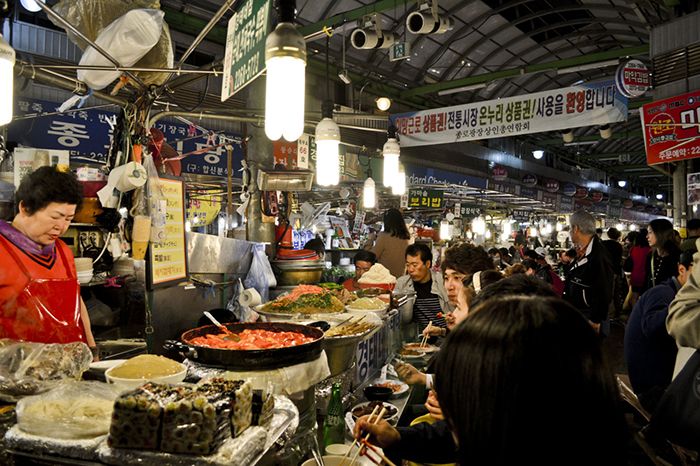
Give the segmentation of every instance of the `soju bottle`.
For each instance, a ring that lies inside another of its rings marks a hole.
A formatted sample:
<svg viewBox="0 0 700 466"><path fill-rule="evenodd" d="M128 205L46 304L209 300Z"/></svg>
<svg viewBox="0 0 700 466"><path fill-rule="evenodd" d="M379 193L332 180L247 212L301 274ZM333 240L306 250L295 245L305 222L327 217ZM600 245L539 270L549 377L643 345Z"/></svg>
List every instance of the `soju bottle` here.
<svg viewBox="0 0 700 466"><path fill-rule="evenodd" d="M323 438L324 448L331 444L340 443L344 443L344 438L345 422L344 424L341 390L341 384L337 382L332 385L332 391L324 424Z"/></svg>

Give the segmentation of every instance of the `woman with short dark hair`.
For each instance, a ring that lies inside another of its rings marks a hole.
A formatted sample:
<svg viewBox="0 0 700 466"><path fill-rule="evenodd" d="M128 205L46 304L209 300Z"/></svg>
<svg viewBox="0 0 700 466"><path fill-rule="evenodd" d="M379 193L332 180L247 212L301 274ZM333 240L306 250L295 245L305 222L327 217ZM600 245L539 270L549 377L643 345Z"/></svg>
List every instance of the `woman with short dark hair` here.
<svg viewBox="0 0 700 466"><path fill-rule="evenodd" d="M566 302L555 298L532 298L520 296L490 299L475 308L470 314L449 336L437 362L436 385L439 402L458 446L459 465L508 465L521 464L558 465L625 464L626 425L618 404L618 396L614 378L605 361L598 338L584 317Z"/></svg>
<svg viewBox="0 0 700 466"><path fill-rule="evenodd" d="M0 221L0 338L52 343L85 342L94 349L95 345L86 308L81 298L73 256L68 246L58 238L66 232L82 199L82 187L73 174L58 171L53 167L42 167L24 177L16 193L17 213L11 223Z"/></svg>

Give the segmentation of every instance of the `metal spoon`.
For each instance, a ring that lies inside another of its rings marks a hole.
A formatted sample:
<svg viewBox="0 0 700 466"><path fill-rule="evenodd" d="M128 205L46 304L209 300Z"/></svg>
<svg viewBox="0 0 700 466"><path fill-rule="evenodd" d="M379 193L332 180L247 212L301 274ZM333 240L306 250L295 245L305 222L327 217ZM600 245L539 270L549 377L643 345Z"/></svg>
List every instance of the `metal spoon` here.
<svg viewBox="0 0 700 466"><path fill-rule="evenodd" d="M217 320L212 314L207 311L204 311L203 314L209 319L221 330L226 334L222 339L233 341L240 341L240 337L232 332L226 327Z"/></svg>

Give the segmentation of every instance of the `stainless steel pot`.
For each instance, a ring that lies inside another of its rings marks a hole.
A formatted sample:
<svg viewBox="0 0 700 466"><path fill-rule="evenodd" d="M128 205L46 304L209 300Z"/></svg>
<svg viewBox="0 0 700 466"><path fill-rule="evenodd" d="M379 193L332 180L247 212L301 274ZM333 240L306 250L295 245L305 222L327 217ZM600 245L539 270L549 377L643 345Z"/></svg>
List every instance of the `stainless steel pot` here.
<svg viewBox="0 0 700 466"><path fill-rule="evenodd" d="M325 262L321 260L276 260L271 262L272 267L276 277L279 286L292 286L302 284L312 284L320 282L322 274L325 268Z"/></svg>

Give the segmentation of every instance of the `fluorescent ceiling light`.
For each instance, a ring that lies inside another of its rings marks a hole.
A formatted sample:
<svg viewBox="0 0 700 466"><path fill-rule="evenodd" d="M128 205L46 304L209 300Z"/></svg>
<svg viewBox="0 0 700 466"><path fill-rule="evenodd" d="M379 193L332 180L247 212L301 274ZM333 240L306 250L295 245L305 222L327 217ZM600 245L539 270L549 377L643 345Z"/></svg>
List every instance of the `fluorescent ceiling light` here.
<svg viewBox="0 0 700 466"><path fill-rule="evenodd" d="M442 90L438 92L438 95L441 96L469 91L481 89L486 87L486 83L477 83L479 84L468 85L455 88Z"/></svg>
<svg viewBox="0 0 700 466"><path fill-rule="evenodd" d="M558 75L577 72L597 69L611 66L620 64L618 59L613 59L615 60L610 60L599 62L557 69L556 71Z"/></svg>
<svg viewBox="0 0 700 466"><path fill-rule="evenodd" d="M598 143L600 141L596 140L594 141L581 141L566 143L562 144L565 146L570 146L589 145L593 145Z"/></svg>

